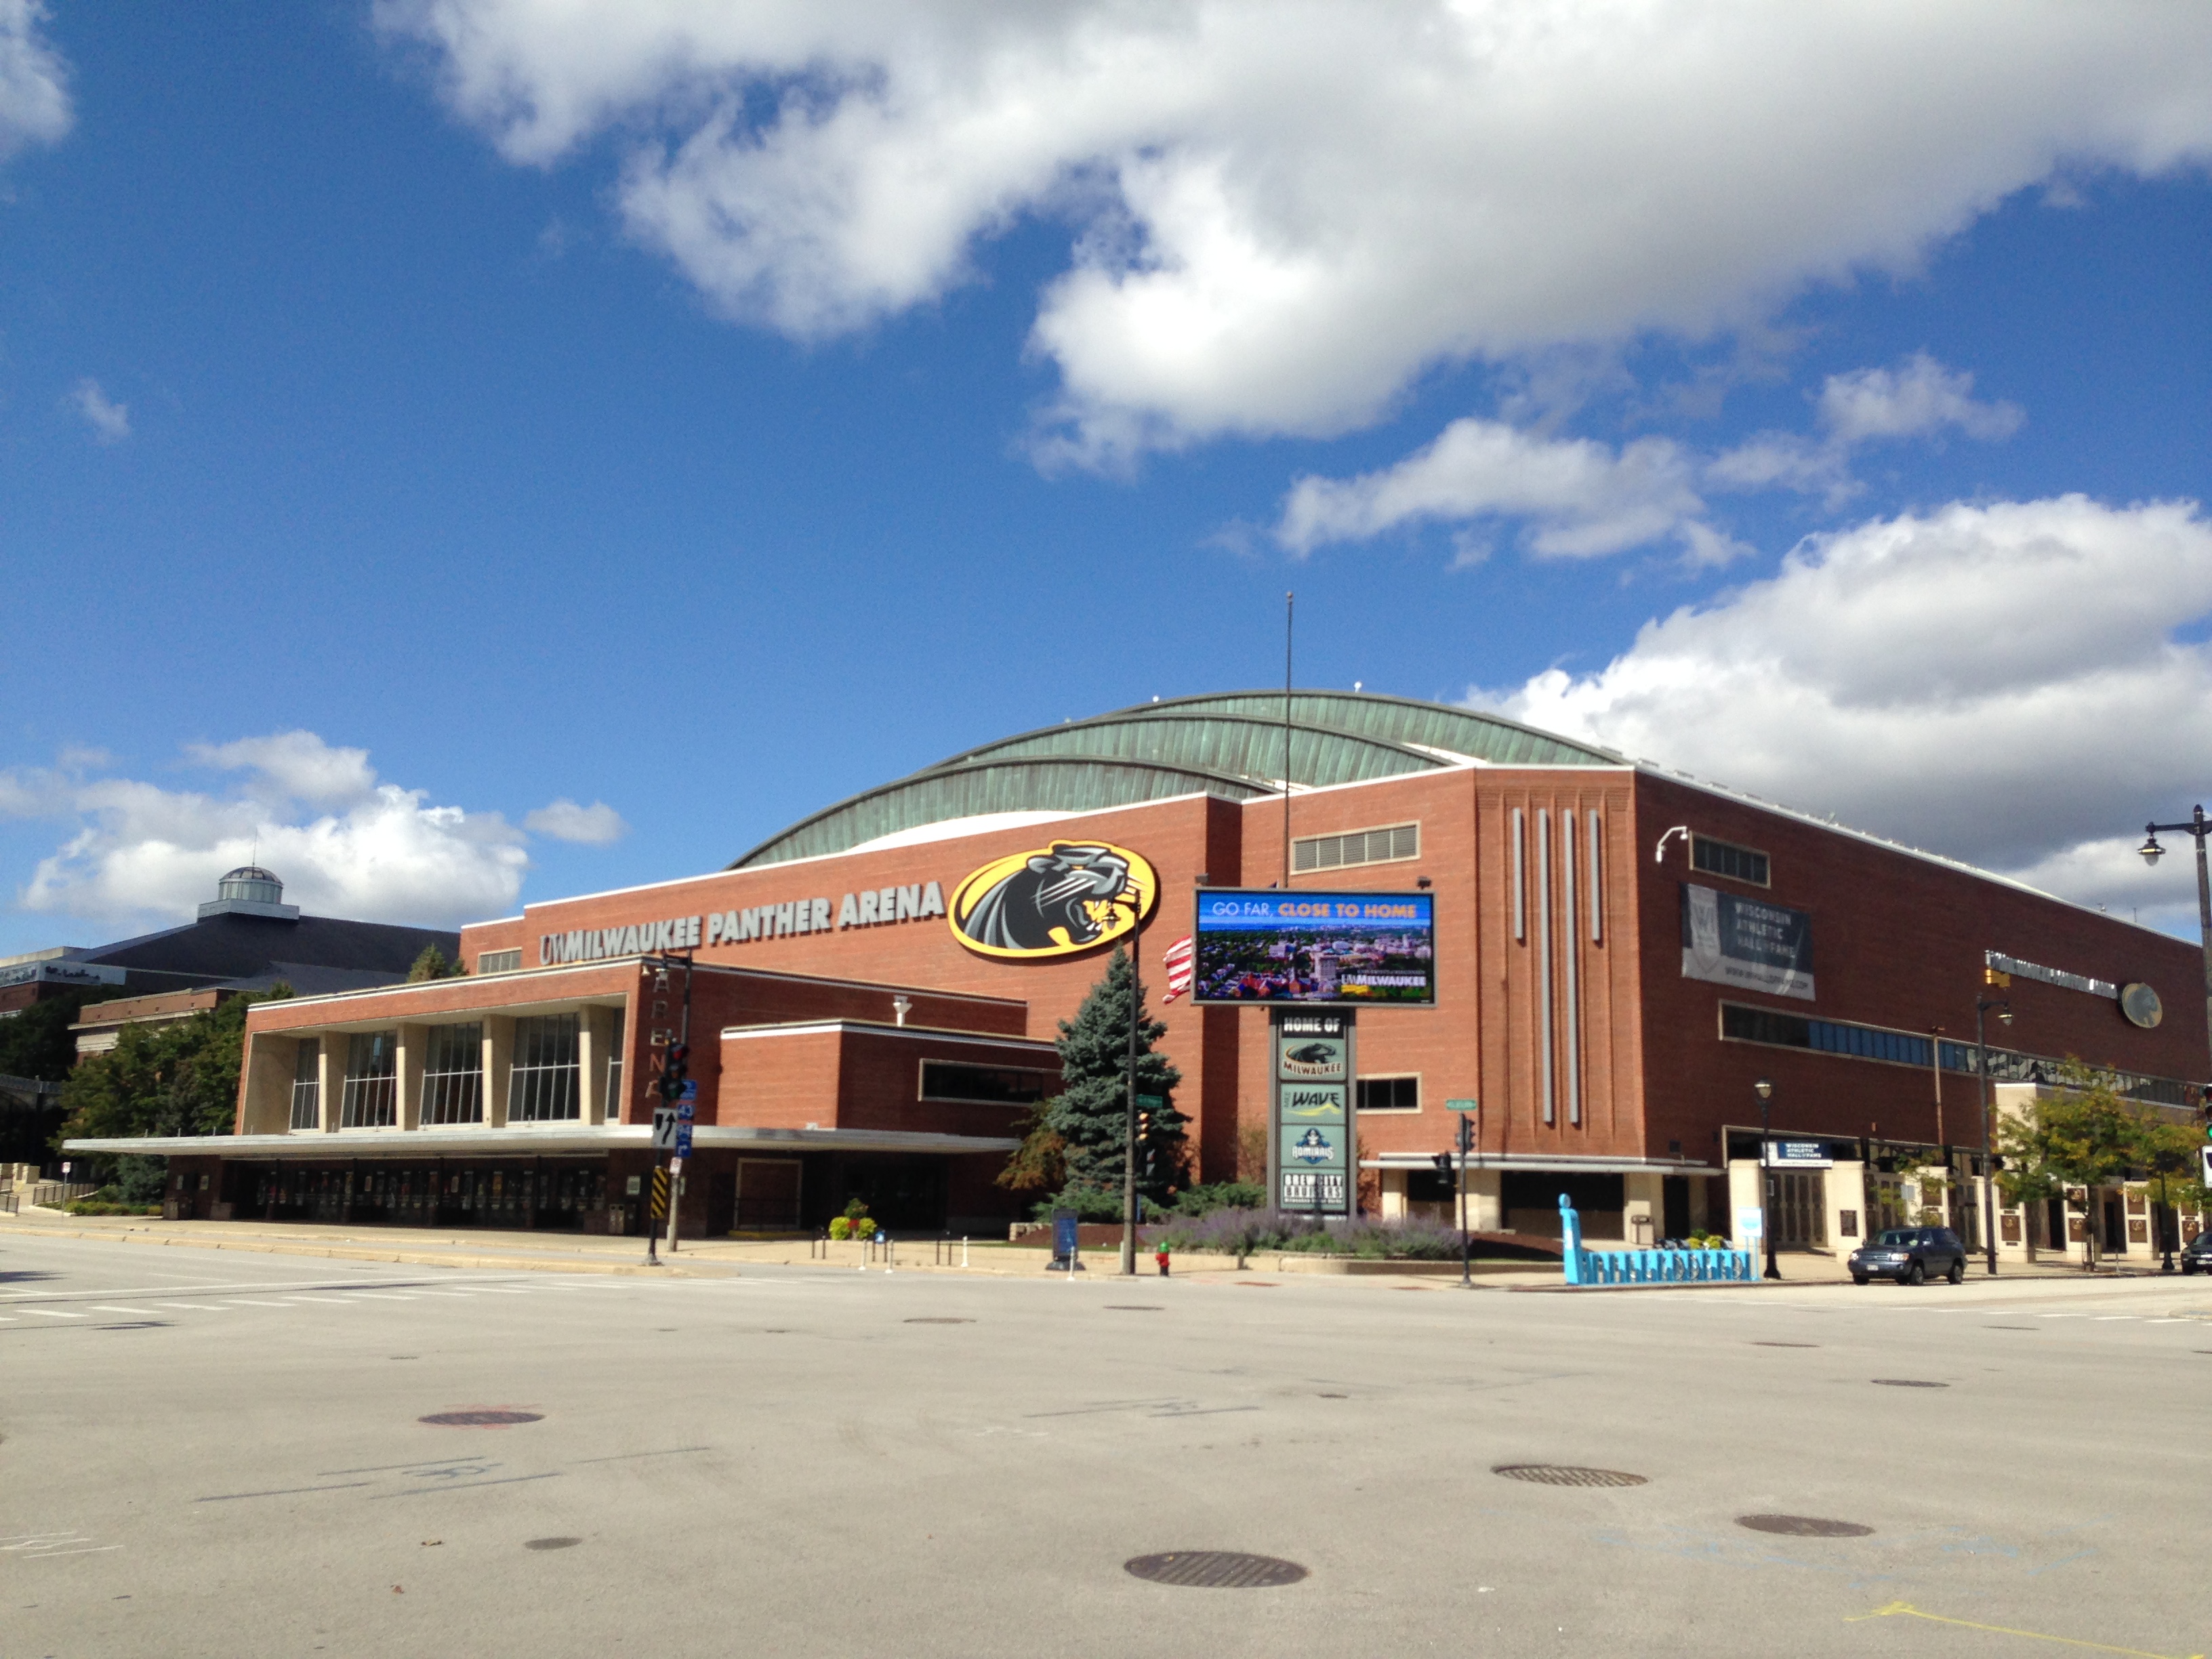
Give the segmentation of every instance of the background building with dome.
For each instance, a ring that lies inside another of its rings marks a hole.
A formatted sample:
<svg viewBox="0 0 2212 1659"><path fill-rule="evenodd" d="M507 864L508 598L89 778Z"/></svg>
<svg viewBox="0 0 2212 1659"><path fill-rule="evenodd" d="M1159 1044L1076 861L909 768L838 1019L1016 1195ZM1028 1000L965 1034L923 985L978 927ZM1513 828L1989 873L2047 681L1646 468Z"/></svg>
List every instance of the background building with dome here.
<svg viewBox="0 0 2212 1659"><path fill-rule="evenodd" d="M1384 1217L1440 1214L1449 1190L1435 1168L1469 1102L1480 1109L1471 1218L1484 1231L1556 1232L1559 1194L1574 1198L1591 1237L1634 1242L1736 1226L1766 1182L1776 1232L1785 1247L1846 1249L1894 1212L1896 1148L1934 1148L1953 1172L1961 1229L1978 1226L1981 1079L2021 1086L2071 1055L2113 1071L2136 1097L2178 1115L2197 1109L2209 1066L2196 947L1993 874L1477 711L1370 694L1240 692L1148 703L978 746L825 807L706 874L546 902L462 930L466 980L311 995L252 1010L235 1136L178 1158L188 1213L633 1230L640 1225L659 1061L688 1018L697 1116L681 1213L688 1232L811 1229L860 1196L895 1231L979 1232L1005 1224L1023 1203L994 1183L1031 1106L1059 1087L1054 1039L1122 945L1134 942L1188 1126L1191 1180L1258 1177L1267 1165L1276 1050L1267 1009L1164 1001L1167 975L1208 889L1423 895L1434 906L1434 1005L1358 1011L1355 1160L1360 1207ZM2004 963L2015 1021L1984 1060L1971 1038L1986 971ZM2140 1193L2117 1191L2091 1215L2110 1251L2148 1248ZM2064 1220L2011 1211L1997 1219L2005 1249L2033 1251ZM1788 1163L1759 1173L1759 1079ZM85 1151L175 1151L118 1140Z"/></svg>

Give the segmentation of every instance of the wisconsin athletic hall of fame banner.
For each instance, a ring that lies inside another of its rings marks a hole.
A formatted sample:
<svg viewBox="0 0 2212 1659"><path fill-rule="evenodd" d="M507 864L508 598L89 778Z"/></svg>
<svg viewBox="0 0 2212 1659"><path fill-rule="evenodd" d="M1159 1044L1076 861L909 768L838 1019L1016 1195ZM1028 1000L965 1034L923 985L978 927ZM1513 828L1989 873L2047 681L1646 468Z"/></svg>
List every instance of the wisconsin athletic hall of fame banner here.
<svg viewBox="0 0 2212 1659"><path fill-rule="evenodd" d="M1349 1218L1355 1188L1354 1016L1348 1011L1301 1011L1280 1008L1272 1011L1274 1060L1273 1159L1276 1206L1287 1212Z"/></svg>

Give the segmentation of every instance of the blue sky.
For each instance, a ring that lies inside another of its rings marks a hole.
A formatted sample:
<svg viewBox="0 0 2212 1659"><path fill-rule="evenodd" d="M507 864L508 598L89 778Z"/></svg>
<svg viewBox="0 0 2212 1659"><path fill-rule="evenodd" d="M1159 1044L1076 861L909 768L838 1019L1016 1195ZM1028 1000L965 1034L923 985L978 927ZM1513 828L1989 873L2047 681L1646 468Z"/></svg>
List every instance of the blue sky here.
<svg viewBox="0 0 2212 1659"><path fill-rule="evenodd" d="M2212 781L2212 535L2203 518L2212 388L2212 19L2195 7L2084 13L1766 15L1755 40L1704 5L1637 14L1670 51L1637 53L1608 6L1559 6L1549 21L1585 55L1499 30L1437 53L1417 3L1348 40L1346 9L1106 10L482 1L120 9L0 3L0 538L8 598L0 745L0 951L100 940L183 915L254 844L312 911L452 923L549 896L711 869L819 805L985 739L1141 700L1278 680L1283 592L1297 591L1299 681L1486 704L2191 931L2186 867L2137 868L2129 826L2180 814Z"/></svg>

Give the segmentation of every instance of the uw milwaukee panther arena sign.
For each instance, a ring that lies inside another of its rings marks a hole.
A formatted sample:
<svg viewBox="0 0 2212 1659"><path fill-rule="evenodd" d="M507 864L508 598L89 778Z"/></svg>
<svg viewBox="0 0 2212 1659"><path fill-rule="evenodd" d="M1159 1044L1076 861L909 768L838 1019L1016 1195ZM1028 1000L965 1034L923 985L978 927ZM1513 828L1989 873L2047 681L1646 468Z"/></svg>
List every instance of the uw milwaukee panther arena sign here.
<svg viewBox="0 0 2212 1659"><path fill-rule="evenodd" d="M1133 933L1158 902L1158 878L1148 860L1134 851L1105 843L1054 842L1048 848L1007 854L971 872L953 891L948 922L957 939L971 951L1006 960L1040 960L1072 955L1109 944Z"/></svg>
<svg viewBox="0 0 2212 1659"><path fill-rule="evenodd" d="M932 881L846 893L835 908L827 896L805 897L735 909L540 936L540 964L590 962L637 954L734 945L780 938L936 918L946 914L940 883Z"/></svg>

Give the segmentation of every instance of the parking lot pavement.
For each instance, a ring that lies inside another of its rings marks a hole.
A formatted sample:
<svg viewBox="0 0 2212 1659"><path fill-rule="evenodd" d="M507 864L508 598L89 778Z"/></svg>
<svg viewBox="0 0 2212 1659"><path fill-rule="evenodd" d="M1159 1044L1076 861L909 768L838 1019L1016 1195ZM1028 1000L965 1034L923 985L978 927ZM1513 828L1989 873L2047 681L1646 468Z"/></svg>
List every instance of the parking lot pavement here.
<svg viewBox="0 0 2212 1659"><path fill-rule="evenodd" d="M165 1251L9 1234L0 1257L0 1588L10 1655L796 1653L914 1655L1996 1654L2067 1642L2161 1656L2207 1650L2192 1586L2212 1311L2191 1279L1532 1297L1256 1273L1218 1280L978 1279L790 1267L719 1279L652 1280ZM1304 1576L1265 1588L1202 1588L1137 1578L1124 1563L1169 1553L1168 1578L1206 1575L1206 1550L1291 1561Z"/></svg>

